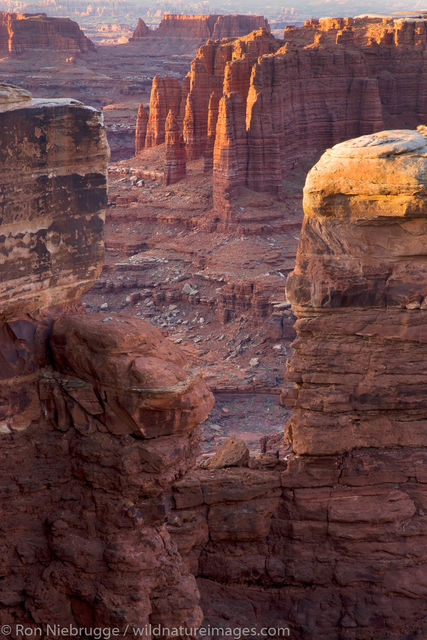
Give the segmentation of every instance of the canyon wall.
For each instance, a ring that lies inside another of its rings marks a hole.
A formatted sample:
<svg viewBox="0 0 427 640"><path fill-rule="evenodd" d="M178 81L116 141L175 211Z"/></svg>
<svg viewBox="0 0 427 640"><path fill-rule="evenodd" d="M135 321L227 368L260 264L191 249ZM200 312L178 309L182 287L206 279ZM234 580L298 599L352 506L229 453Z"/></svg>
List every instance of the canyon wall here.
<svg viewBox="0 0 427 640"><path fill-rule="evenodd" d="M206 622L217 625L289 627L289 637L304 640L315 637L324 640L399 640L424 637L427 631L426 538L426 407L427 306L425 297L427 212L427 139L420 132L391 130L342 143L327 151L308 175L304 193L305 217L294 271L287 280L287 294L295 315L297 336L288 365L287 379L292 384L282 396L294 411L285 429L292 451L285 460L268 453L255 458L235 460L192 472L174 485L175 508L168 525L187 564L197 575Z"/></svg>
<svg viewBox="0 0 427 640"><path fill-rule="evenodd" d="M424 578L427 558L425 552L426 451L426 382L423 363L427 354L427 307L425 297L426 268L425 253L427 226L427 139L417 132L391 130L343 143L326 152L308 175L304 192L304 221L295 269L287 283L287 294L297 318L297 337L287 376L295 385L289 397L294 409L286 430L294 451L285 478L293 527L299 532L293 546L293 561L304 558L314 567L326 550L329 561L314 578L319 594L327 579L336 584L342 605L331 607L349 637L423 637L427 628L425 613L427 594Z"/></svg>
<svg viewBox="0 0 427 640"><path fill-rule="evenodd" d="M246 15L234 14L224 15L208 14L202 15L164 14L158 28L152 31L146 26L143 20L139 19L137 26L130 41L134 41L147 36L155 36L202 40L244 36L255 29L263 27L269 30L268 21L261 15Z"/></svg>
<svg viewBox="0 0 427 640"><path fill-rule="evenodd" d="M213 165L214 207L221 216L228 218L234 201L243 188L270 193L281 198L286 181L292 180L293 170L308 168L327 147L349 138L396 126L413 127L427 119L427 100L425 71L427 34L425 20L413 20L369 18L330 18L308 21L302 28L286 27L283 41L275 39L267 30L261 29L234 41L208 42L200 48L191 66L182 130L189 161L206 155L206 170ZM230 95L239 92L243 98L244 134L241 140L233 139L234 132L240 133L242 126L230 109L216 122L219 101L236 100ZM241 146L238 176L229 163L230 148ZM161 106L153 104L155 110L161 111Z"/></svg>
<svg viewBox="0 0 427 640"><path fill-rule="evenodd" d="M202 622L226 627L287 628L295 640L397 640L423 638L426 633L426 416L427 308L425 294L427 137L414 131L388 131L355 139L329 149L308 176L304 193L305 216L294 273L288 278L287 293L296 317L297 338L288 367L289 386L283 399L295 409L285 431L293 450L283 459L275 449L252 458L238 442L227 443L207 464L196 468L200 425L214 401L188 354L147 323L131 316L101 313L85 314L78 299L93 282L101 266L108 151L100 113L71 100L36 101L26 92L2 85L0 92L0 115L5 133L1 161L3 185L0 331L1 543L0 623L11 625L13 639L16 622L44 628L47 623L120 627L123 637L134 637L133 626L154 625L194 627ZM231 113L234 121L243 123L243 95L238 89L220 99L218 124ZM180 134L172 112L167 132ZM225 158L232 169L238 146Z"/></svg>
<svg viewBox="0 0 427 640"><path fill-rule="evenodd" d="M95 46L83 33L77 23L67 18L57 18L49 17L45 14L31 14L0 12L0 51L4 54L16 55L29 50L46 49L77 53L95 50Z"/></svg>
<svg viewBox="0 0 427 640"><path fill-rule="evenodd" d="M85 314L78 299L93 284L103 263L103 234L108 148L100 112L72 100L33 100L27 92L3 85L0 92L0 116L3 134L1 157L2 184L0 322L1 551L0 622L12 626L11 637L18 638L17 623L46 630L46 624L120 626L125 637L126 624L199 624L202 618L197 585L178 553L165 526L171 484L194 464L198 440L198 425L206 416L214 401L187 356L145 321L117 315Z"/></svg>

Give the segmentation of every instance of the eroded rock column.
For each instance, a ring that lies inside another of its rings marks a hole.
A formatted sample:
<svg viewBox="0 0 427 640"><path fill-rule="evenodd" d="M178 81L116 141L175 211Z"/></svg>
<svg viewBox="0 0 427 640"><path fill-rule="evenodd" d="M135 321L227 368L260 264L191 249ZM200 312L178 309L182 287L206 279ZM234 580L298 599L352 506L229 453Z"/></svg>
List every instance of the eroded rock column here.
<svg viewBox="0 0 427 640"><path fill-rule="evenodd" d="M297 318L297 339L289 362L288 379L295 383L286 400L295 407L286 431L294 451L283 477L285 501L291 523L290 543L282 558L288 565L289 579L311 584L309 597L313 615L305 619L306 630L319 637L352 639L424 637L423 619L427 597L425 508L426 504L427 378L426 374L427 344L426 250L427 242L427 139L419 133L407 130L382 132L341 143L326 152L309 173L304 190L305 217L294 272L288 277L287 294Z"/></svg>
<svg viewBox="0 0 427 640"><path fill-rule="evenodd" d="M185 147L178 123L172 111L169 112L165 125L165 142L166 146L165 155L165 168L164 181L165 185L173 184L183 179L186 175L186 151Z"/></svg>

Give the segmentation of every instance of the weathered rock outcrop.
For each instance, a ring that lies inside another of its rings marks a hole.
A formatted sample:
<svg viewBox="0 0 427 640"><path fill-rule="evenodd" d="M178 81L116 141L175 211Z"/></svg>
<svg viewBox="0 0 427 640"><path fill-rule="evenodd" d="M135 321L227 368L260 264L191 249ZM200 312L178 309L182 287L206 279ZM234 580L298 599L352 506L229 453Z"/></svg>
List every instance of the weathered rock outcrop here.
<svg viewBox="0 0 427 640"><path fill-rule="evenodd" d="M135 40L149 36L155 36L190 39L204 41L210 38L214 39L244 36L252 31L261 27L269 30L268 21L261 15L246 15L234 14L226 15L206 14L196 15L174 14L164 14L158 28L152 31L148 28L142 19L139 20L131 40Z"/></svg>
<svg viewBox="0 0 427 640"><path fill-rule="evenodd" d="M166 144L165 163L165 170L164 181L165 185L174 184L186 176L186 151L178 123L171 110L166 120L165 127Z"/></svg>
<svg viewBox="0 0 427 640"><path fill-rule="evenodd" d="M314 599L327 587L330 594L329 614L345 627L348 638L382 637L399 638L422 632L427 590L421 576L426 566L425 500L426 426L426 381L423 363L427 355L427 306L425 301L427 212L427 139L415 131L387 131L339 144L325 153L308 175L304 193L305 216L295 270L288 280L287 293L297 319L297 337L287 376L296 386L291 392L294 411L286 429L294 451L283 478L294 539L290 547L295 573L315 584ZM317 572L324 550L328 555L321 574ZM328 582L338 584L334 597Z"/></svg>
<svg viewBox="0 0 427 640"><path fill-rule="evenodd" d="M150 99L149 112L146 134L145 147L149 148L161 144L165 141L165 125L167 116L170 110L175 115L179 115L181 99L181 86L179 80L167 77L161 78L154 76Z"/></svg>
<svg viewBox="0 0 427 640"><path fill-rule="evenodd" d="M287 292L297 319L297 337L287 376L296 386L285 395L295 410L287 426L287 437L294 450L285 461L269 456L248 459L249 468L199 469L174 484L174 507L167 526L189 568L197 575L205 618L210 624L285 627L298 640L314 637L324 640L398 640L424 637L427 631L425 615L427 589L424 577L427 563L425 518L427 445L425 408L427 393L424 365L427 354L427 307L425 302L427 210L427 138L414 131L387 131L343 143L326 152L308 176L304 194L305 216L295 270L288 280Z"/></svg>
<svg viewBox="0 0 427 640"><path fill-rule="evenodd" d="M95 45L84 35L77 23L67 18L59 18L49 17L45 14L31 14L0 12L0 53L15 55L29 50L46 49L65 51L72 53L86 52L95 49Z"/></svg>
<svg viewBox="0 0 427 640"><path fill-rule="evenodd" d="M147 130L148 121L149 117L147 112L142 103L139 106L136 123L135 140L135 155L138 155L145 147L145 142Z"/></svg>
<svg viewBox="0 0 427 640"><path fill-rule="evenodd" d="M308 175L304 193L305 218L295 271L288 281L287 291L298 317L297 329L303 336L308 330L312 338L297 341L290 372L298 386L296 405L290 425L295 450L302 454L335 454L355 448L375 446L417 446L423 443L425 425L421 400L424 383L414 362L419 362L426 347L424 343L427 301L424 303L426 272L423 246L425 242L427 199L425 180L427 172L427 139L418 132L388 131L342 143L327 151ZM318 349L314 362L308 364L308 353L319 340L318 332L330 325L334 330L326 344L325 358L334 363L333 372L329 364L327 374ZM322 369L327 380L334 376L334 395L322 398ZM328 259L322 255L322 247L328 246ZM331 355L342 350L343 361ZM375 424L383 424L380 432L375 431ZM339 412L340 420L331 425ZM385 411L388 420L382 420Z"/></svg>
<svg viewBox="0 0 427 640"><path fill-rule="evenodd" d="M45 101L41 99L34 99L25 91L4 86L0 114L2 141L0 153L0 173L2 188L2 210L0 218L2 233L0 300L0 318L5 319L74 301L88 288L100 272L103 255L103 209L106 204L106 188L107 144L100 113L76 101L65 99Z"/></svg>
<svg viewBox="0 0 427 640"><path fill-rule="evenodd" d="M42 629L49 623L80 626L120 627L125 637L133 637L131 624L198 625L201 620L198 588L165 527L171 485L194 464L198 440L197 426L205 418L214 400L188 360L161 332L139 319L78 311L80 293L92 285L103 262L103 209L106 203L106 175L108 151L100 113L71 100L35 101L23 91L2 87L0 116L4 133L0 158L3 184L0 325L0 411L1 463L0 622L12 626L11 637L20 637L14 626L17 622Z"/></svg>

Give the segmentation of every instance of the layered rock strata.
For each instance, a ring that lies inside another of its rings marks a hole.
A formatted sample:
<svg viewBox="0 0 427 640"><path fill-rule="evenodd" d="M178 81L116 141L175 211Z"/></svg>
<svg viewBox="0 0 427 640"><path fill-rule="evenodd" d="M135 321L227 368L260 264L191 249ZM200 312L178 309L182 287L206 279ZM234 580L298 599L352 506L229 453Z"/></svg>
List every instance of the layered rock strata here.
<svg viewBox="0 0 427 640"><path fill-rule="evenodd" d="M0 622L12 626L11 637L19 637L15 623L46 632L46 624L121 628L123 637L133 637L130 624L196 625L202 621L198 588L164 525L170 506L170 487L194 464L198 439L197 425L205 418L214 400L187 357L158 330L139 319L101 314L86 315L79 307L80 293L92 285L103 263L103 230L108 152L101 114L72 100L35 101L25 92L3 86L1 116L4 134L1 159L3 192L1 281L0 366L1 508L1 546Z"/></svg>
<svg viewBox="0 0 427 640"><path fill-rule="evenodd" d="M46 49L64 51L75 53L85 52L95 50L95 46L83 33L77 23L67 18L59 18L49 17L45 14L32 14L0 12L0 51L4 54L16 55L29 50Z"/></svg>
<svg viewBox="0 0 427 640"><path fill-rule="evenodd" d="M186 152L179 126L171 110L166 120L165 127L166 144L165 161L165 168L164 181L165 185L174 184L186 176Z"/></svg>
<svg viewBox="0 0 427 640"><path fill-rule="evenodd" d="M303 28L286 28L282 42L263 29L233 41L209 41L201 47L192 63L186 93L182 130L189 160L206 156L206 170L214 163L214 207L228 219L233 201L228 194L246 188L259 192L267 192L281 198L286 181L292 179L293 170L315 161L326 148L348 138L366 134L396 125L413 127L427 118L425 65L427 36L425 20L412 20L369 18L332 18L308 21ZM219 101L236 92L242 95L245 118L245 135L241 152L241 171L237 179L228 161L229 149L241 142L227 136L237 129L230 109L226 120L222 117L214 129ZM212 162L214 146L217 160Z"/></svg>
<svg viewBox="0 0 427 640"><path fill-rule="evenodd" d="M101 115L97 111L74 100L64 99L52 100L32 99L29 93L3 84L0 112L2 139L0 154L0 175L2 187L2 210L0 219L2 232L0 299L0 317L5 319L68 302L74 302L95 280L102 267L104 208L106 204L106 191L107 143Z"/></svg>
<svg viewBox="0 0 427 640"><path fill-rule="evenodd" d="M283 478L292 534L291 548L296 575L313 583L312 598L324 599L325 587L330 595L325 611L343 627L348 638L422 636L426 629L424 614L427 592L422 576L426 569L425 490L426 436L426 380L423 363L427 357L426 245L427 223L427 138L415 131L387 131L339 144L327 151L308 175L304 193L305 216L294 273L288 278L287 293L297 319L297 337L287 376L296 385L289 398L294 409L286 430L294 451Z"/></svg>
<svg viewBox="0 0 427 640"><path fill-rule="evenodd" d="M181 85L178 79L168 77L162 78L155 76L153 81L150 98L149 113L148 121L146 127L145 147L149 148L164 143L165 139L165 124L169 111L176 115L179 113L181 100Z"/></svg>
<svg viewBox="0 0 427 640"><path fill-rule="evenodd" d="M262 27L269 30L268 21L261 15L244 15L236 14L224 15L208 14L202 15L164 14L158 28L151 32L141 18L139 20L131 40L136 40L149 36L173 37L203 41L211 38L213 39L244 36L254 30Z"/></svg>
<svg viewBox="0 0 427 640"><path fill-rule="evenodd" d="M213 468L195 470L174 485L175 508L167 524L188 567L197 575L205 618L210 624L285 627L298 640L314 637L324 640L381 640L425 637L427 630L425 573L427 564L425 519L427 443L425 410L427 391L424 364L427 354L427 325L426 284L427 138L414 131L389 131L354 139L328 150L308 176L304 193L305 218L294 272L288 279L287 292L296 316L297 337L286 376L295 385L283 396L295 408L285 430L293 450L285 462L269 454L239 461L240 466L229 468Z"/></svg>
<svg viewBox="0 0 427 640"><path fill-rule="evenodd" d="M140 104L138 110L137 118L136 122L135 139L135 155L139 155L145 147L145 142L147 130L148 121L149 117L147 112L143 105L144 104Z"/></svg>

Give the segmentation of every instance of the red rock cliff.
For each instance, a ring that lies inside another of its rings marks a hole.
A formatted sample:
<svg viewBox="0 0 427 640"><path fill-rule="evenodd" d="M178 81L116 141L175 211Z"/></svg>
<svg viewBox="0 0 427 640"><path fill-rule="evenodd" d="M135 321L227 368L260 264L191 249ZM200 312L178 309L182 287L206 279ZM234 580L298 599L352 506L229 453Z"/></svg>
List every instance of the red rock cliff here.
<svg viewBox="0 0 427 640"><path fill-rule="evenodd" d="M95 50L95 46L83 33L77 23L67 18L60 18L48 17L44 14L27 14L0 12L0 52L13 55L34 49L50 49L77 53Z"/></svg>
<svg viewBox="0 0 427 640"><path fill-rule="evenodd" d="M291 170L316 160L324 149L347 138L373 132L387 126L415 126L427 118L425 57L427 39L425 22L420 20L329 18L309 21L301 28L287 28L284 35L285 45L262 29L234 41L209 41L200 48L191 66L190 83L183 123L183 134L189 161L206 155L209 169L213 146L223 144L228 147L233 145L218 128L212 136L212 124L216 118L216 105L222 97L238 91L243 97L246 123L246 149L241 157L243 172L239 175L240 186L279 196ZM226 191L236 191L236 176L230 174L227 187L227 167L219 164L213 173L221 181L213 188L217 195L214 204L219 213L223 212ZM220 163L228 155L217 148L216 157ZM209 103L213 93L211 104L213 114L209 116ZM232 199L227 206L232 208Z"/></svg>
<svg viewBox="0 0 427 640"><path fill-rule="evenodd" d="M140 18L131 40L135 40L148 35L166 37L175 37L203 41L211 38L215 39L227 37L238 37L243 36L258 28L263 27L269 30L268 22L263 16L257 15L241 15L237 14L225 15L206 14L204 15L164 14L158 28L152 32Z"/></svg>
<svg viewBox="0 0 427 640"><path fill-rule="evenodd" d="M425 361L427 356L426 245L427 223L427 139L414 131L387 131L342 143L327 151L308 176L304 193L305 216L294 273L288 279L287 292L297 319L297 336L286 374L295 387L285 394L294 411L286 429L293 450L285 461L272 456L235 460L191 472L173 486L175 508L167 525L188 566L197 575L206 625L288 627L290 638L330 640L399 640L426 636L425 607L427 588L424 578L427 563L425 522L427 442Z"/></svg>
<svg viewBox="0 0 427 640"><path fill-rule="evenodd" d="M126 624L199 625L201 618L198 589L165 526L171 484L192 466L197 451L198 427L212 405L212 397L185 356L156 329L142 321L121 316L87 315L78 309L80 294L92 285L103 263L103 228L108 150L100 112L72 100L33 100L26 92L2 85L0 93L0 117L3 136L0 161L3 188L0 305L0 339L1 537L0 623L13 625L12 638L17 622L46 633L46 623L81 626L121 627L125 638Z"/></svg>
<svg viewBox="0 0 427 640"><path fill-rule="evenodd" d="M426 382L422 363L427 357L427 301L425 297L427 213L427 139L414 131L386 131L340 144L327 151L308 175L304 193L305 216L295 270L288 280L287 293L297 319L297 337L287 376L296 385L292 392L294 411L286 429L294 450L284 480L294 535L290 549L295 574L315 585L312 594L315 601L325 587L330 595L328 610L352 638L401 638L410 632L422 638L426 585L421 576L426 565L424 516L426 444ZM319 573L320 564L325 551L328 560Z"/></svg>

